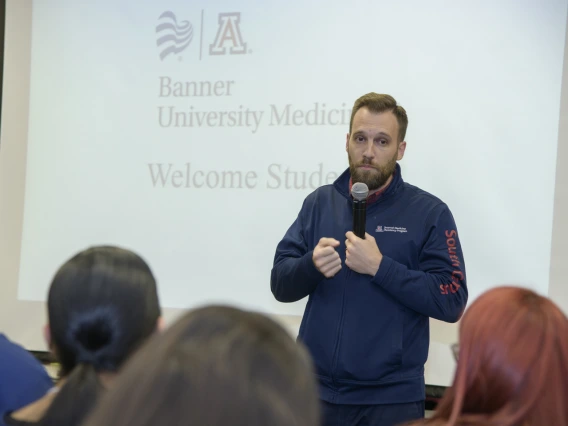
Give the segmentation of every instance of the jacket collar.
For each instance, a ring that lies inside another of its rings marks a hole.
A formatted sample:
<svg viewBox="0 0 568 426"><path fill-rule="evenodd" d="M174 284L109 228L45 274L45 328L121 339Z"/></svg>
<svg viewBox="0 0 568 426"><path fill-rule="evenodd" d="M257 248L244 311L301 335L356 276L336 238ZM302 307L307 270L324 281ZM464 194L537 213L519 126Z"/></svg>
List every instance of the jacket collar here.
<svg viewBox="0 0 568 426"><path fill-rule="evenodd" d="M350 172L348 167L336 180L333 184L334 188L342 195L346 198L350 200L352 199L350 193L350 184L351 177ZM380 198L386 198L395 193L401 188L404 183L402 176L400 164L397 162L394 174L393 179L389 185L386 189L380 196Z"/></svg>

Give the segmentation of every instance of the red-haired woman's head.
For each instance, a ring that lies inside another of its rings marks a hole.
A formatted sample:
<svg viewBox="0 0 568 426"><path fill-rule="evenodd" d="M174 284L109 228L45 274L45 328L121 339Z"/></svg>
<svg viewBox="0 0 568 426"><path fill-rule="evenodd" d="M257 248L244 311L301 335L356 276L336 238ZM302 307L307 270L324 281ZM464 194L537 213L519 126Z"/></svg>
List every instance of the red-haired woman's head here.
<svg viewBox="0 0 568 426"><path fill-rule="evenodd" d="M484 293L467 310L461 322L459 357L453 385L445 394L432 421L437 423L441 421L449 425L542 425L568 426L568 319L551 300L527 289L512 287L499 287Z"/></svg>

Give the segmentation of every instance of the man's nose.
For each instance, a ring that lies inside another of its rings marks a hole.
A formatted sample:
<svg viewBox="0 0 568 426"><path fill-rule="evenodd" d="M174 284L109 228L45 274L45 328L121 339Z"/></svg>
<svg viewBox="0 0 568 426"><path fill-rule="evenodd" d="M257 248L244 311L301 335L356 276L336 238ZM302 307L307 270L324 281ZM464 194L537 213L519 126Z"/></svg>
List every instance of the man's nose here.
<svg viewBox="0 0 568 426"><path fill-rule="evenodd" d="M363 153L363 156L367 158L372 159L374 158L373 141L369 141L367 144Z"/></svg>

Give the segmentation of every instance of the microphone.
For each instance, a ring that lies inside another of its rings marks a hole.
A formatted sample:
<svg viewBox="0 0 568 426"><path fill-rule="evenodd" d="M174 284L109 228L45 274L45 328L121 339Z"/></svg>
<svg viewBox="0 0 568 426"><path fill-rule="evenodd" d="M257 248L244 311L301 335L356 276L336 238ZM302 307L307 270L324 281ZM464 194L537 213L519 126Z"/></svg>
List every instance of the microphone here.
<svg viewBox="0 0 568 426"><path fill-rule="evenodd" d="M356 236L363 239L365 238L366 216L366 201L369 191L368 186L364 183L358 182L353 184L351 190L351 194L353 198L353 231Z"/></svg>

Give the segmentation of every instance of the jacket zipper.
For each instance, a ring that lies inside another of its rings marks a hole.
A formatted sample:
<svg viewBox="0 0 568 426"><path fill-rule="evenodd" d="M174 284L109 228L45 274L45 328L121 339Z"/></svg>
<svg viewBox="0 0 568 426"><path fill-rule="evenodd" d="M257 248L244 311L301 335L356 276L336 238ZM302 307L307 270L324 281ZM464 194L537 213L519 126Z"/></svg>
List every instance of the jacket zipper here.
<svg viewBox="0 0 568 426"><path fill-rule="evenodd" d="M335 345L333 357L332 361L331 376L332 382L335 387L337 387L337 384L335 375L337 367L338 357L340 347L340 343L343 329L344 311L346 286L344 284L342 293L341 306L339 322L337 334L337 339ZM346 270L346 276L345 283L348 282L348 279L351 273L350 270Z"/></svg>
<svg viewBox="0 0 568 426"><path fill-rule="evenodd" d="M346 273L345 284L343 288L342 294L340 316L338 328L337 333L337 338L335 344L330 375L334 387L337 387L336 374L339 350L340 350L340 343L343 330L343 326L345 306L345 294L350 275L351 275L351 270L347 269ZM385 198L381 197L373 204L375 205L384 202ZM389 195L386 199L391 197Z"/></svg>

